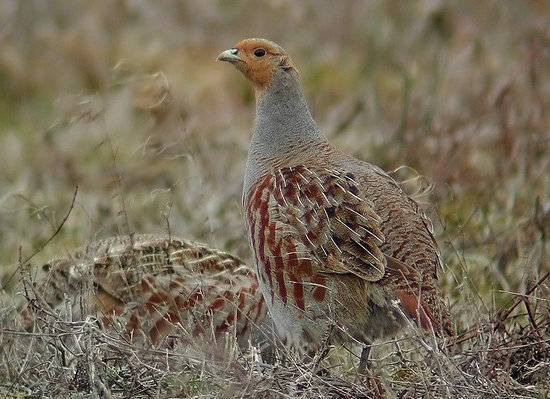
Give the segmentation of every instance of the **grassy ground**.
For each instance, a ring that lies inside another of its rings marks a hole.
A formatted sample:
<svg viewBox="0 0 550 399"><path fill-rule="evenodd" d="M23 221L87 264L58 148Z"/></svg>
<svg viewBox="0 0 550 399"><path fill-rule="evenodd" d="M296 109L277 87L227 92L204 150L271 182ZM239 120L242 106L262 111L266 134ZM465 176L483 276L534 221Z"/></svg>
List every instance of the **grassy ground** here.
<svg viewBox="0 0 550 399"><path fill-rule="evenodd" d="M283 44L298 66L314 117L336 145L391 172L424 202L434 222L445 264L442 284L460 332L476 331L443 361L435 355L414 357L408 371L394 351L376 363L396 391L427 392L433 383L435 396L548 396L549 381L535 376L549 367L530 360L548 356L549 284L548 279L529 295L534 315L529 321L523 303L506 316L506 311L550 270L550 39L548 2L534 0L502 1L329 1L205 2L200 0L155 2L6 0L0 3L0 275L5 297L13 297L19 290L15 274L20 256L35 265L94 239L129 232L171 232L230 251L249 261L240 206L241 180L254 110L253 94L241 75L213 61L218 53L245 37L263 36ZM292 396L311 391L290 391L272 381L294 381L303 370L289 368L251 379L223 374L168 374L185 395L250 395L249 381L267 381L268 392L284 392ZM441 373L416 379L414 364L437 365ZM61 231L44 247L68 211L77 185L76 203ZM507 346L534 349L523 361ZM236 383L226 392L216 375ZM244 364L245 376L254 374Z"/></svg>

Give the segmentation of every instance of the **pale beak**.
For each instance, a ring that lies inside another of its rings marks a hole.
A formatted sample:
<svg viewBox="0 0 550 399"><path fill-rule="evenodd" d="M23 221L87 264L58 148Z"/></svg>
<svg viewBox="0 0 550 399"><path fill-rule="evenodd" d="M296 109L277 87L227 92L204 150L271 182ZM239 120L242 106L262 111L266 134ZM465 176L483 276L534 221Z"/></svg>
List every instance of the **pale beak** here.
<svg viewBox="0 0 550 399"><path fill-rule="evenodd" d="M240 61L242 61L240 57L236 54L238 54L238 49L234 48L233 48L226 50L219 54L217 58L217 61L224 61L228 62L233 63Z"/></svg>

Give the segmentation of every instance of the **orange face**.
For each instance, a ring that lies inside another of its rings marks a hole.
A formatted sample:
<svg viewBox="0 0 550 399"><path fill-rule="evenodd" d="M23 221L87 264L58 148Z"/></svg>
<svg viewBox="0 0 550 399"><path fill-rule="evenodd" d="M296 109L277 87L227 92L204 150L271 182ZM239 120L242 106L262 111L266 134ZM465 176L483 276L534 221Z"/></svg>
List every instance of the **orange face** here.
<svg viewBox="0 0 550 399"><path fill-rule="evenodd" d="M289 58L284 54L284 50L277 44L268 40L255 38L253 39L246 39L240 42L233 48L226 50L219 54L217 61L223 61L230 62L246 76L254 85L256 90L261 92L265 91L271 82L274 75L278 69L288 70L293 68Z"/></svg>

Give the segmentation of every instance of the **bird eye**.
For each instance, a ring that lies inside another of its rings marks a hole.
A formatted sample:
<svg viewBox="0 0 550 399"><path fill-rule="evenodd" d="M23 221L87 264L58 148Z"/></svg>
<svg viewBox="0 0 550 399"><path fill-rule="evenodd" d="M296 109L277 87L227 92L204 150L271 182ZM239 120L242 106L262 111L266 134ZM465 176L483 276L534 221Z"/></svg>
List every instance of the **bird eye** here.
<svg viewBox="0 0 550 399"><path fill-rule="evenodd" d="M263 57L266 53L265 49L261 48L258 48L254 50L254 55L259 58L259 57Z"/></svg>

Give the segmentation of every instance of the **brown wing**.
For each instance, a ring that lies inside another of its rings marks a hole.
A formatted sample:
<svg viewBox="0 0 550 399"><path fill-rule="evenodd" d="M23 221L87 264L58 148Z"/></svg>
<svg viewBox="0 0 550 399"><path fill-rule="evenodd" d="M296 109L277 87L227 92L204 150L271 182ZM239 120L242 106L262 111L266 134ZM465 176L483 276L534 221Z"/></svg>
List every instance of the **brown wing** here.
<svg viewBox="0 0 550 399"><path fill-rule="evenodd" d="M292 263L304 261L308 264L301 269L311 269L310 274L321 273L353 274L368 281L376 281L381 279L385 274L386 259L378 246L385 241L379 227L380 220L369 202L358 196L359 190L351 175L331 170L313 170L303 166L281 168L267 175L254 187L247 199L247 214L253 246L257 258L266 268L265 272L271 285L275 281L279 286L279 295L286 298L286 292L281 292L288 282L284 274L294 274L295 267ZM296 282L296 276L287 276L291 282Z"/></svg>
<svg viewBox="0 0 550 399"><path fill-rule="evenodd" d="M437 243L433 235L431 222L423 212L415 201L409 197L393 179L385 173L372 165L361 163L364 181L362 181L366 196L372 199L375 204L377 213L382 218L381 229L385 236L386 240L381 246L382 251L387 255L387 259L394 258L393 265L381 283L391 289L400 299L407 312L422 325L427 326L426 320L422 321L422 314L418 313L419 309L424 309L424 313L431 321L432 328L438 332L453 335L450 314L445 304L439 287L438 270L441 266ZM396 268L396 262L400 262L401 266ZM395 269L400 272L394 274Z"/></svg>

